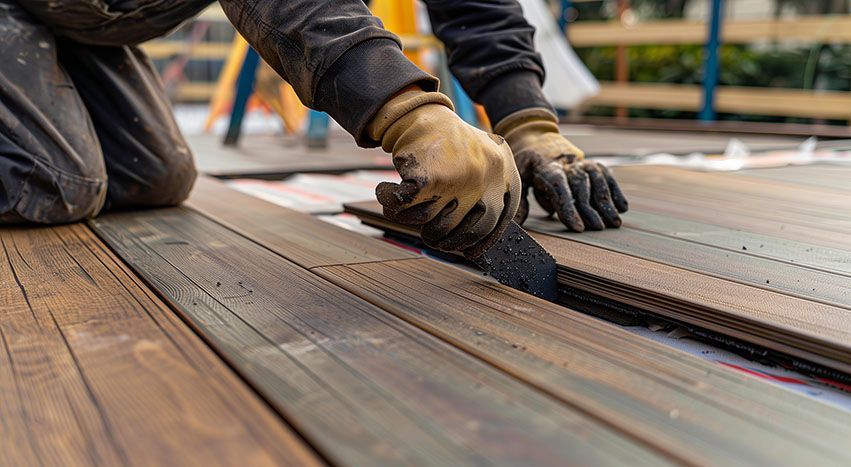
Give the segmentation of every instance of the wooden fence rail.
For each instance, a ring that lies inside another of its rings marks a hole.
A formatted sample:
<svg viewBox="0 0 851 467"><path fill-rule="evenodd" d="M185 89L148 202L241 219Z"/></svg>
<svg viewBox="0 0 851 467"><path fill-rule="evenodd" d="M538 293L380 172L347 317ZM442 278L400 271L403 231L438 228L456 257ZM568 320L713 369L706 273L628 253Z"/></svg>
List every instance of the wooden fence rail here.
<svg viewBox="0 0 851 467"><path fill-rule="evenodd" d="M835 91L809 91L793 89L721 86L717 89L716 110L723 113L732 113L834 119L851 119L851 93ZM622 83L602 82L600 94L587 100L585 105L610 106L621 106L637 108L682 110L698 112L701 106L702 88L698 85L685 85L662 83Z"/></svg>
<svg viewBox="0 0 851 467"><path fill-rule="evenodd" d="M851 119L851 92L748 87L718 86L714 111L728 113L847 120ZM705 44L709 27L701 21L664 20L630 24L620 21L574 23L568 29L569 42L576 47ZM721 35L723 43L743 44L759 42L787 42L851 44L851 15L825 15L763 20L741 21L727 21L722 24ZM583 107L596 106L701 111L702 90L700 86L657 83L632 83L620 80L616 83L601 83L601 94L587 100ZM618 66L629 66L624 62Z"/></svg>
<svg viewBox="0 0 851 467"><path fill-rule="evenodd" d="M665 20L641 22L630 26L619 21L603 22L580 22L570 25L568 32L569 41L575 47L584 47L630 45L704 44L707 37L707 25L700 21ZM761 41L794 41L840 43L851 43L851 15L828 15L826 16L812 16L774 20L728 21L723 24L721 34L724 43L749 43Z"/></svg>

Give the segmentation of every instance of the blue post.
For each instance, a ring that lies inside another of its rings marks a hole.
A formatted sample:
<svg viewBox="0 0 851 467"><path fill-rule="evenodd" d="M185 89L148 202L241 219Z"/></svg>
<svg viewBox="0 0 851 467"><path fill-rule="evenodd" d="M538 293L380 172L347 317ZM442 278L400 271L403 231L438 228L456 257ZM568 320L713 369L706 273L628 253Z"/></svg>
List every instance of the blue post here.
<svg viewBox="0 0 851 467"><path fill-rule="evenodd" d="M724 0L712 0L711 13L708 39L705 46L704 57L703 102L699 117L700 120L706 122L714 121L716 118L715 105L715 92L718 84L720 68L719 51L721 41L720 35L723 19L723 12Z"/></svg>
<svg viewBox="0 0 851 467"><path fill-rule="evenodd" d="M249 99L253 91L257 68L259 64L260 58L258 54L253 48L249 47L241 69L237 79L236 92L228 128L224 141L224 145L235 146L239 140L242 122Z"/></svg>
<svg viewBox="0 0 851 467"><path fill-rule="evenodd" d="M478 117L475 109L474 104L464 91L457 79L453 76L451 79L452 95L452 100L456 109L456 113L466 122L474 126L478 126Z"/></svg>
<svg viewBox="0 0 851 467"><path fill-rule="evenodd" d="M330 116L326 113L314 110L309 110L309 116L307 134L307 144L309 148L315 149L328 147L328 141L330 120Z"/></svg>
<svg viewBox="0 0 851 467"><path fill-rule="evenodd" d="M571 0L561 0L560 16L558 19L558 24L561 31L565 32L568 25L568 17L567 17L569 9L571 6Z"/></svg>

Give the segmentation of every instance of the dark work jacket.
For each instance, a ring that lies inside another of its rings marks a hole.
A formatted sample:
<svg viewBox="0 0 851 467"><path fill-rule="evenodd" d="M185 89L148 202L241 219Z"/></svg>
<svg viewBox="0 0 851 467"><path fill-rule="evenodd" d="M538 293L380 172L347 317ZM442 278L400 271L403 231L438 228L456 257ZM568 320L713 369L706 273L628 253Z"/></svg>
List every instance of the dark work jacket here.
<svg viewBox="0 0 851 467"><path fill-rule="evenodd" d="M364 146L379 145L365 134L364 129L371 118L390 96L409 85L417 84L428 90L436 90L437 80L414 65L402 54L399 39L383 28L379 19L371 15L363 0L220 0L220 4L236 28L272 67L292 85L302 101L310 107L327 112ZM513 111L531 107L550 107L541 90L544 74L542 63L533 46L533 29L525 20L517 0L425 0L435 35L446 44L451 70L473 100L483 104L494 124ZM105 46L131 45L163 35L210 4L213 0L14 0L60 35L82 43Z"/></svg>
<svg viewBox="0 0 851 467"><path fill-rule="evenodd" d="M399 38L383 29L380 19L372 16L362 0L220 0L222 7L236 28L270 65L291 84L302 101L308 106L328 113L354 136L360 146L377 146L379 142L371 140L364 130L374 114L396 92L415 83L427 90L437 90L437 80L414 65L402 53ZM550 107L541 90L544 74L542 62L533 45L534 28L527 23L516 0L425 0L435 35L446 44L451 70L474 101L482 103L494 123L514 111L532 107Z"/></svg>

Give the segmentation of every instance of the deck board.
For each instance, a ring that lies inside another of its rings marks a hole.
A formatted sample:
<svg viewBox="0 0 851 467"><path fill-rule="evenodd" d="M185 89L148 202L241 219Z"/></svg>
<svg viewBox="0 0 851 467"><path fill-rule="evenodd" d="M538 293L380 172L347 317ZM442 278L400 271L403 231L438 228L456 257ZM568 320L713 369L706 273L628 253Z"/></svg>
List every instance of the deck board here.
<svg viewBox="0 0 851 467"><path fill-rule="evenodd" d="M118 253L172 304L316 449L333 462L349 465L374 465L380 463L414 463L420 465L512 464L561 465L565 463L658 463L672 460L671 456L650 447L584 413L551 398L334 285L319 276L191 210L176 208L158 211L108 214L91 222L94 227ZM402 263L421 259L395 260Z"/></svg>
<svg viewBox="0 0 851 467"><path fill-rule="evenodd" d="M534 206L526 226L558 260L560 283L584 293L634 307L679 322L795 358L804 365L812 363L851 375L851 289L848 285L851 260L851 216L847 208L851 200L848 193L833 189L726 173L700 173L666 167L622 167L615 170L632 204L621 229L577 234L568 232L557 220L544 218L541 208ZM349 210L379 226L410 234L409 229L385 221L376 202L350 204ZM835 173L851 173L851 168L834 168Z"/></svg>
<svg viewBox="0 0 851 467"><path fill-rule="evenodd" d="M851 191L851 173L847 166L829 165L814 165L810 166L788 167L744 170L738 173L744 176L763 178L800 185L808 185L823 188L846 191Z"/></svg>
<svg viewBox="0 0 851 467"><path fill-rule="evenodd" d="M560 266L559 282L586 292L653 312L675 320L693 325L847 373L851 373L851 333L849 329L851 314L845 309L723 279L635 257L545 235L536 235L537 240L554 255Z"/></svg>
<svg viewBox="0 0 851 467"><path fill-rule="evenodd" d="M425 259L418 261L365 264L319 268L319 272L356 293L501 368L535 385L570 405L578 407L691 463L788 462L824 455L827 462L838 462L845 454L831 445L850 434L840 425L847 414L832 414L830 409L807 403L807 414L789 411L805 398L782 391L766 390L765 383L731 375L713 365L649 342L614 327L492 283L481 281L471 274ZM805 435L790 427L801 422L813 429Z"/></svg>
<svg viewBox="0 0 851 467"><path fill-rule="evenodd" d="M319 462L312 453L249 388L180 321L109 253L84 225L47 228L5 228L0 231L0 301L4 306L0 319L0 388L0 446L5 464L23 465L226 464L277 465L295 459L307 465Z"/></svg>
<svg viewBox="0 0 851 467"><path fill-rule="evenodd" d="M207 177L200 177L186 205L195 209L219 223L237 232L248 233L243 228L250 226L250 238L259 242L273 241L287 251L287 259L305 268L328 265L410 258L417 256L399 248L359 235L352 235L346 231L302 213L276 206L235 190L225 188L221 182Z"/></svg>
<svg viewBox="0 0 851 467"><path fill-rule="evenodd" d="M812 243L831 248L851 250L851 213L847 208L851 200L851 193L839 190L801 185L733 174L696 172L680 169L650 166L646 167L622 167L615 170L617 177L629 199L631 208L644 212L667 215L681 219L798 241Z"/></svg>
<svg viewBox="0 0 851 467"><path fill-rule="evenodd" d="M747 254L747 246L740 242L737 249L726 249L691 241L687 238L650 231L635 229L631 221L634 216L630 215L625 229L610 229L589 235L564 232L564 227L560 223L539 219L530 219L525 226L538 232L547 233L578 243L642 258L697 273L711 276L770 291L778 291L788 295L847 309L851 312L851 290L848 286L850 278L843 274L810 268L779 258L768 258ZM657 218L658 223L647 228L668 233L675 231L670 226ZM728 243L741 236L732 231L727 237ZM764 243L750 245L755 250L759 250Z"/></svg>
<svg viewBox="0 0 851 467"><path fill-rule="evenodd" d="M662 346L576 312L532 298L482 278L424 258L368 260L368 251L360 259L345 255L310 270L394 316L432 334L574 408L682 463L761 462L793 463L806 460L833 463L843 463L847 454L838 447L849 435L848 415L809 399ZM292 212L257 199L243 198L239 212L254 212L254 220L209 202L203 207L191 200L190 204L210 218L227 223L240 222L238 231L285 258L323 257L324 250L292 246L294 242L310 245L308 226L317 221L301 214L294 234L282 221L275 230L264 228L268 218L297 216ZM384 244L340 230L340 239L348 237L367 248ZM218 197L227 196L222 185L210 181L207 188Z"/></svg>
<svg viewBox="0 0 851 467"><path fill-rule="evenodd" d="M802 241L791 240L769 235L755 233L704 223L690 221L674 217L649 213L644 211L631 210L624 220L624 228L648 232L668 238L684 240L694 244L710 246L731 252L793 264L816 270L827 271L842 275L851 275L851 262L847 257L849 251L836 248L832 248Z"/></svg>

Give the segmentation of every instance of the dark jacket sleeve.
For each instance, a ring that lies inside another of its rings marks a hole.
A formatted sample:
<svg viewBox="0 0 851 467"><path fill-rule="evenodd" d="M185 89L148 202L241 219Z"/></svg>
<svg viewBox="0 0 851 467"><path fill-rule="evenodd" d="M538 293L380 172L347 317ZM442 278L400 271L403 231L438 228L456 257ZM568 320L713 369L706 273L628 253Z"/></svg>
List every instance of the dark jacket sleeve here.
<svg viewBox="0 0 851 467"><path fill-rule="evenodd" d="M434 33L446 46L450 68L470 97L483 105L493 124L515 111L536 107L552 108L541 90L545 74L541 57L535 50L533 41L534 29L525 19L519 3L515 0L425 0Z"/></svg>
<svg viewBox="0 0 851 467"><path fill-rule="evenodd" d="M379 145L365 134L364 129L378 109L396 92L412 84L418 84L428 91L437 90L437 80L417 67L402 54L399 38L384 29L379 19L371 15L363 0L220 0L223 10L239 32L258 52L264 60L292 85L302 102L309 107L326 112L354 136L359 145L370 147Z"/></svg>

